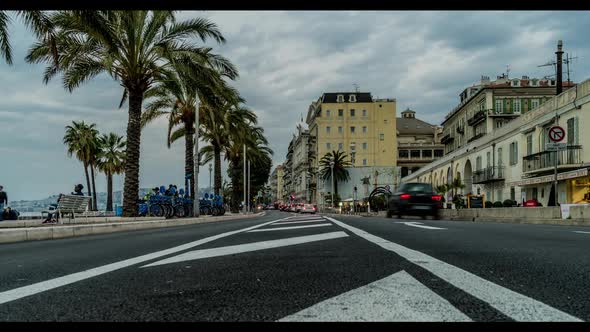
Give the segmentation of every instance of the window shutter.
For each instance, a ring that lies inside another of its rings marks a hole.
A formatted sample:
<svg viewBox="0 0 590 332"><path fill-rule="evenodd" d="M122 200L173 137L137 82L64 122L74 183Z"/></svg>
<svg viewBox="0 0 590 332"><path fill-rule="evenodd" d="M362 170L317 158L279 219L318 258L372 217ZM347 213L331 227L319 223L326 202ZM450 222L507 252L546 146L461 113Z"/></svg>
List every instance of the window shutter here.
<svg viewBox="0 0 590 332"><path fill-rule="evenodd" d="M577 115L575 118L574 124L574 128L575 144L578 145L579 143L579 118Z"/></svg>

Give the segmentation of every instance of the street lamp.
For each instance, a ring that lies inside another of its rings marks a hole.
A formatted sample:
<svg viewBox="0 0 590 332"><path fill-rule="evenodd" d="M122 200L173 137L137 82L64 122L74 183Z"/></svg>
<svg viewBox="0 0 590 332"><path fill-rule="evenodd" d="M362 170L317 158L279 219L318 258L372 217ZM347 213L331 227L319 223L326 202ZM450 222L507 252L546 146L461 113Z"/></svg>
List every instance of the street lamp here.
<svg viewBox="0 0 590 332"><path fill-rule="evenodd" d="M210 180L210 185L209 187L211 191L212 185L212 164L209 164Z"/></svg>
<svg viewBox="0 0 590 332"><path fill-rule="evenodd" d="M334 207L334 190L335 186L334 177L334 173L333 171L335 163L334 161L334 157L332 155L330 158L331 177L332 182L331 202L332 207Z"/></svg>
<svg viewBox="0 0 590 332"><path fill-rule="evenodd" d="M194 163L194 169L193 173L194 173L195 182L193 185L195 193L193 204L193 217L199 217L200 209L199 202L200 204L198 191L199 189L198 184L199 168L200 164L199 147L198 148L199 142L199 114L200 102L197 101L195 111L195 134L194 155L194 159L196 159Z"/></svg>

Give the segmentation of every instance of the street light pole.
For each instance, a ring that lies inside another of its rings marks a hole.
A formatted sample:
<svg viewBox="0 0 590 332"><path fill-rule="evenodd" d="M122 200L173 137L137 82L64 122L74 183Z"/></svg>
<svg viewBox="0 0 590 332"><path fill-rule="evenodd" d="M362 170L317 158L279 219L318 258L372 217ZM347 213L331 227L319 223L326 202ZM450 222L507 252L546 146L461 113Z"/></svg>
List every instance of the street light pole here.
<svg viewBox="0 0 590 332"><path fill-rule="evenodd" d="M193 204L193 217L199 217L200 209L199 203L200 203L199 199L198 188L198 181L200 161L199 154L199 108L200 104L197 100L195 112L195 144L194 151L195 149L194 156L195 161L194 164L194 176L195 180L193 185L195 193Z"/></svg>
<svg viewBox="0 0 590 332"><path fill-rule="evenodd" d="M248 161L248 189L247 194L248 204L248 208L247 212L250 213L250 189L251 191L250 182L250 168L251 164L249 160Z"/></svg>
<svg viewBox="0 0 590 332"><path fill-rule="evenodd" d="M211 189L209 189L211 192L212 186L212 164L209 164L210 180L210 184L209 188Z"/></svg>
<svg viewBox="0 0 590 332"><path fill-rule="evenodd" d="M245 214L247 206L246 189L246 176L247 178L246 169L247 165L246 164L246 153L247 153L246 149L246 145L244 143L243 150L243 156L244 154L243 161L243 188L244 190L243 195L244 206L243 208Z"/></svg>
<svg viewBox="0 0 590 332"><path fill-rule="evenodd" d="M330 159L331 177L332 184L331 196L331 204L333 209L334 207L334 190L335 188L334 173L333 171L335 163L334 161L334 157L332 156Z"/></svg>

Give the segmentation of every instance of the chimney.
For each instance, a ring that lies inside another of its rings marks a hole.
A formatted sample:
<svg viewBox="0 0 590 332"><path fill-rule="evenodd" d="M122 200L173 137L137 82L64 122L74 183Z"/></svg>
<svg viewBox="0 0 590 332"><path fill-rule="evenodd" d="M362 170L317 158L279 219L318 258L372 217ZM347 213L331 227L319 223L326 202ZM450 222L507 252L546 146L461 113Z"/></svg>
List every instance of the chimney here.
<svg viewBox="0 0 590 332"><path fill-rule="evenodd" d="M562 91L563 86L562 85L562 56L564 52L563 52L562 48L563 44L561 39L558 42L558 48L557 52L555 52L557 58L557 62L556 89L556 94L559 95Z"/></svg>
<svg viewBox="0 0 590 332"><path fill-rule="evenodd" d="M530 78L527 76L522 76L522 80L527 80Z"/></svg>

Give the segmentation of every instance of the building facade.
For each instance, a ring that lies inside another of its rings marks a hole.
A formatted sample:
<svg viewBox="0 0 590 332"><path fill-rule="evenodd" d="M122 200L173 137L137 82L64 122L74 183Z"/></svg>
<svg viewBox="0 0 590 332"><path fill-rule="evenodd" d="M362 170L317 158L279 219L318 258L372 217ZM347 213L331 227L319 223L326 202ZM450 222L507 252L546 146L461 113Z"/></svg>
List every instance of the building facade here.
<svg viewBox="0 0 590 332"><path fill-rule="evenodd" d="M485 200L493 202L510 199L520 203L530 199L536 199L544 206L552 205L554 173L557 164L557 203L590 203L590 179L589 175L590 157L590 130L582 130L590 127L590 80L587 80L547 100L540 106L527 111L498 128L494 128L485 135L477 139L465 142L440 159L403 178L404 182L414 181L431 183L435 186L448 183L455 177L462 179L466 187L459 192L485 195ZM550 128L557 124L565 130L566 149L558 152L551 151L546 147L550 141L548 133Z"/></svg>
<svg viewBox="0 0 590 332"><path fill-rule="evenodd" d="M310 142L309 147L310 151L315 157L311 160L310 185L310 197L312 202L316 203L321 200L318 194L320 186L324 194L331 190L329 182L327 185L317 178L319 161L324 155L333 151L342 151L348 155L353 165L348 170L351 176L351 181L337 184L340 196L344 199L353 196L353 187L361 188L361 183L359 179L368 177L377 170L378 174L389 173L395 173L397 159L396 120L396 99L377 99L372 97L371 93L355 92L337 92L335 93L325 93L309 106L306 121L309 127ZM388 171L380 172L386 167Z"/></svg>
<svg viewBox="0 0 590 332"><path fill-rule="evenodd" d="M425 122L416 118L414 111L407 109L401 113L401 117L397 117L397 132L398 154L397 164L402 178L416 171L422 167L444 155L444 146L441 142L442 132L442 128Z"/></svg>
<svg viewBox="0 0 590 332"><path fill-rule="evenodd" d="M283 203L283 178L284 174L283 169L284 169L283 164L276 166L272 173L271 172L270 181L271 195L271 199L273 203Z"/></svg>
<svg viewBox="0 0 590 332"><path fill-rule="evenodd" d="M293 171L292 175L293 187L292 194L295 198L295 201L306 203L310 201L309 184L310 186L310 174L309 169L311 160L309 154L309 131L305 127L305 123L300 123L297 127L297 135L294 139L293 148Z"/></svg>

